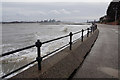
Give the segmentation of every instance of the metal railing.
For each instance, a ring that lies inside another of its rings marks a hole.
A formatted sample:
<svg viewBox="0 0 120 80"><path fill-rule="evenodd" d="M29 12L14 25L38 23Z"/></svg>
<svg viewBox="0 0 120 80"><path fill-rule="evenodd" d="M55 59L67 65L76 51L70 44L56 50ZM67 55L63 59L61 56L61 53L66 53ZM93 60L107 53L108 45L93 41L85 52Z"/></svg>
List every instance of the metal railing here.
<svg viewBox="0 0 120 80"><path fill-rule="evenodd" d="M76 34L81 33L82 35L81 36L81 40L83 43L84 39L84 33L83 35L84 31L87 31L87 37L89 37L89 33L95 33L93 32L97 29L97 25L92 25L91 27L84 30L83 29L77 32L73 33L71 32L67 35L60 37L50 40L43 42L39 41L41 40L37 40L37 42L33 45L29 46L19 49L5 53L1 55L0 56L1 57L2 57L13 54L14 53L22 51L28 49L35 47L37 47L37 56L36 60L33 61L15 70L10 72L11 73L6 74L1 77L2 79L20 70L36 62L38 62L38 70L41 70L41 62L43 59L44 58L56 52L56 51L60 51L59 50L64 48L65 47L69 45L71 47L68 49L72 50L72 43L75 41L72 41L72 36ZM66 37L70 37L70 42L67 44L53 51L48 54L45 55L41 57L41 49L42 45L53 41L59 40L65 38Z"/></svg>

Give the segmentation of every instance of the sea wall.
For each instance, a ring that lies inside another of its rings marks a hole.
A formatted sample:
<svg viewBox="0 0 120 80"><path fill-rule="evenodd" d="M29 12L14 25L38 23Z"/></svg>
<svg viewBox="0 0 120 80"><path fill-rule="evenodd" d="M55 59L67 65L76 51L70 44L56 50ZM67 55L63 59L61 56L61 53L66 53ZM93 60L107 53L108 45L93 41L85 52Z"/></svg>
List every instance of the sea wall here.
<svg viewBox="0 0 120 80"><path fill-rule="evenodd" d="M45 78L69 78L72 73L73 73L75 69L77 69L84 59L87 53L89 52L97 38L99 33L99 31L97 28L94 33L89 35L89 37L86 37L85 35L84 40L82 43L81 40L77 40L72 46L72 50L69 50L69 47L67 47L59 52L42 61L42 69L40 70L38 70L38 66L37 64L30 68L22 72L11 78L9 79L12 80L20 78L22 78L19 80L29 78L33 79L34 77L34 79Z"/></svg>

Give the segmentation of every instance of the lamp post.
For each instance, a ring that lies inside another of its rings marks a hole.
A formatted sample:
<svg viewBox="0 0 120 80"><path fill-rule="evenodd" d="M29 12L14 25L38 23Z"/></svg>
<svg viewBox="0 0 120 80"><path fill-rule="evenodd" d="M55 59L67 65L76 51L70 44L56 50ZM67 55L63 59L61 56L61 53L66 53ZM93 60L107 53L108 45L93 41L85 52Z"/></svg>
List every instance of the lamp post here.
<svg viewBox="0 0 120 80"><path fill-rule="evenodd" d="M115 11L115 23L116 25L117 17L117 7L112 9L116 10Z"/></svg>

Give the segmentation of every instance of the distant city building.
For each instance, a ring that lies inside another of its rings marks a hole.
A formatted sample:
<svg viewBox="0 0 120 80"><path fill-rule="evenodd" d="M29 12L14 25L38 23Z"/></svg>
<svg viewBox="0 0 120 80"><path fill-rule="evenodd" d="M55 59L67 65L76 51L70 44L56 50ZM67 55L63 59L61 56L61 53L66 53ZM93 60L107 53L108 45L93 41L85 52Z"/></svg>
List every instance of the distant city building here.
<svg viewBox="0 0 120 80"><path fill-rule="evenodd" d="M39 21L42 23L43 22L60 22L62 21L57 21L54 19L50 19L48 20L43 20Z"/></svg>

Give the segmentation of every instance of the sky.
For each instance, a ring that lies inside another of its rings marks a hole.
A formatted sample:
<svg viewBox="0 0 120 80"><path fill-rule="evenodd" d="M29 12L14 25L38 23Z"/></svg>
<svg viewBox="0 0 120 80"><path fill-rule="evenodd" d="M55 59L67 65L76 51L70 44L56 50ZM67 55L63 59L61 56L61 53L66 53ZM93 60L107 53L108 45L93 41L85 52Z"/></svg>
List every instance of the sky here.
<svg viewBox="0 0 120 80"><path fill-rule="evenodd" d="M3 2L109 2L113 0L111 0L0 0Z"/></svg>
<svg viewBox="0 0 120 80"><path fill-rule="evenodd" d="M35 0L29 0L29 3L28 0L23 0L25 1L19 0L5 0L3 1L2 2L2 21L38 21L48 19L54 19L64 21L81 22L86 22L88 20L98 20L98 19L106 14L106 11L111 0L79 0L79 2L77 2L74 0L67 2L67 0L64 0L64 2L60 2L49 0L50 1L44 0L45 1L39 0L41 1ZM63 0L59 0L61 1ZM45 2L46 1L48 2Z"/></svg>

